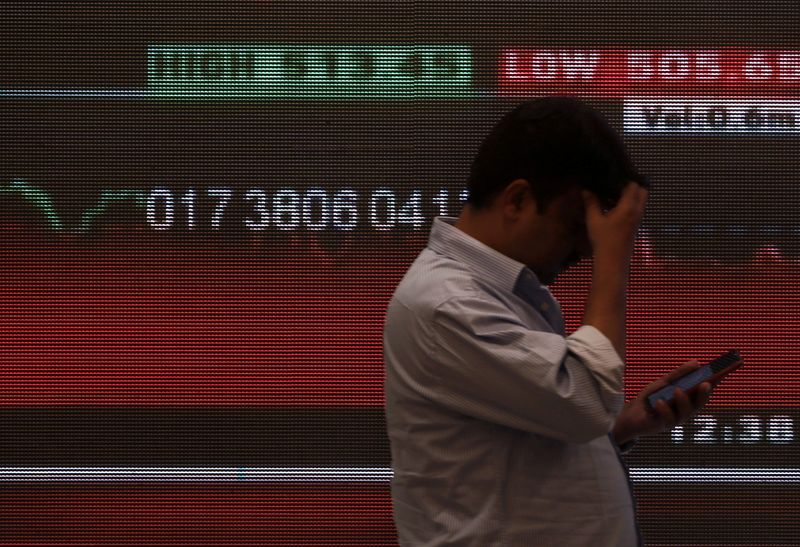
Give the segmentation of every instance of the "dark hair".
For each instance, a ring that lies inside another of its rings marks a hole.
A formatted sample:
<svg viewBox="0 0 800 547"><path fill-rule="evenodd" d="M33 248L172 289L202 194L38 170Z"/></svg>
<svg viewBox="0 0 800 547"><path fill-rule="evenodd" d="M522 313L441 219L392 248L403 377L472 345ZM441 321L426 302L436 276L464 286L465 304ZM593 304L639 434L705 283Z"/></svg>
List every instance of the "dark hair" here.
<svg viewBox="0 0 800 547"><path fill-rule="evenodd" d="M524 102L503 116L483 141L472 163L468 183L469 194L466 202L479 209L489 206L493 199L510 183L519 177L528 180L541 214L552 200L576 185L593 191L607 207L614 207L628 181L633 180L644 186L649 186L648 180L636 171L619 134L601 113L574 97L552 96Z"/></svg>

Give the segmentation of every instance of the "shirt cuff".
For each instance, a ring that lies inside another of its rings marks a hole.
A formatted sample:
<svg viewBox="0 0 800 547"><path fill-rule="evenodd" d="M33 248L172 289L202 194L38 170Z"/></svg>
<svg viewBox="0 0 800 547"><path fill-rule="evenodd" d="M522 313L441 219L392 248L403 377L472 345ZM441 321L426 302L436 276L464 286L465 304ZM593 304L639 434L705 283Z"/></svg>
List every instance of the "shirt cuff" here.
<svg viewBox="0 0 800 547"><path fill-rule="evenodd" d="M590 371L599 384L602 397L607 409L615 416L620 412L624 403L624 373L625 365L610 340L596 327L589 325L583 325L566 338L571 352L575 354Z"/></svg>

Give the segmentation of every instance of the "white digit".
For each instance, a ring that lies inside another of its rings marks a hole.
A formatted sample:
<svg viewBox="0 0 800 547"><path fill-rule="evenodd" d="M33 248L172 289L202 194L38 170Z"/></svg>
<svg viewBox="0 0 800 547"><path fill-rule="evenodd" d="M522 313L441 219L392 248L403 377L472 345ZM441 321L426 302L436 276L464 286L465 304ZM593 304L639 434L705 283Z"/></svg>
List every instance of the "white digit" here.
<svg viewBox="0 0 800 547"><path fill-rule="evenodd" d="M261 189L251 189L246 192L244 199L247 201L256 200L254 208L259 217L260 221L256 222L246 218L244 222L247 228L251 230L262 230L266 229L268 224L267 197L266 192Z"/></svg>
<svg viewBox="0 0 800 547"><path fill-rule="evenodd" d="M627 77L630 79L634 79L643 80L652 79L653 73L653 63L652 54L647 52L632 52L628 55L627 62Z"/></svg>
<svg viewBox="0 0 800 547"><path fill-rule="evenodd" d="M722 69L719 63L719 53L714 51L701 51L696 53L695 58L695 78L698 80L714 80L719 79L722 71Z"/></svg>
<svg viewBox="0 0 800 547"><path fill-rule="evenodd" d="M422 227L424 220L422 213L422 199L420 190L414 190L408 200L399 209L397 217L399 224L411 224L417 231Z"/></svg>
<svg viewBox="0 0 800 547"><path fill-rule="evenodd" d="M767 428L767 440L772 443L788 443L792 442L794 438L793 433L793 424L791 416L781 415L776 416L771 416L768 421Z"/></svg>
<svg viewBox="0 0 800 547"><path fill-rule="evenodd" d="M148 197L146 207L146 215L148 222L154 230L166 230L172 227L174 216L174 202L172 194L170 190L165 188L156 188L151 191ZM156 217L156 200L163 199L165 207L164 222L157 222Z"/></svg>
<svg viewBox="0 0 800 547"><path fill-rule="evenodd" d="M280 230L292 230L297 229L300 223L300 196L295 190L289 189L282 189L277 191L273 198L273 222Z"/></svg>
<svg viewBox="0 0 800 547"><path fill-rule="evenodd" d="M308 189L304 196L302 207L303 221L307 228L311 230L324 230L330 222L330 207L327 193L321 189ZM321 210L319 222L313 222L313 209L315 199L319 204Z"/></svg>
<svg viewBox="0 0 800 547"><path fill-rule="evenodd" d="M779 79L784 80L793 80L795 81L800 80L800 54L793 52L785 52L778 55L779 75Z"/></svg>
<svg viewBox="0 0 800 547"><path fill-rule="evenodd" d="M672 429L670 433L672 442L677 443L682 443L684 440L684 425L678 425Z"/></svg>
<svg viewBox="0 0 800 547"><path fill-rule="evenodd" d="M181 204L185 206L187 210L187 223L189 230L194 229L195 225L194 220L195 204L195 200L196 194L194 189L189 189L181 198Z"/></svg>
<svg viewBox="0 0 800 547"><path fill-rule="evenodd" d="M745 78L749 80L763 80L768 79L771 77L773 69L772 65L767 60L765 54L755 54L750 57L747 60L744 67Z"/></svg>
<svg viewBox="0 0 800 547"><path fill-rule="evenodd" d="M357 206L356 206L358 198L355 191L349 189L345 189L338 192L334 195L332 208L333 212L333 228L340 230L352 230L356 227L358 218Z"/></svg>
<svg viewBox="0 0 800 547"><path fill-rule="evenodd" d="M713 434L717 421L713 416L705 415L699 415L695 417L694 421L704 425L694 436L694 441L700 443L714 443L716 440Z"/></svg>
<svg viewBox="0 0 800 547"><path fill-rule="evenodd" d="M689 63L689 59L686 53L679 51L669 51L664 53L659 62L658 68L660 77L666 80L683 80L687 78L690 70Z"/></svg>
<svg viewBox="0 0 800 547"><path fill-rule="evenodd" d="M232 196L232 190L228 188L210 188L206 190L208 196L218 198L218 201L213 212L211 222L211 228L216 230L220 228L223 213Z"/></svg>
<svg viewBox="0 0 800 547"><path fill-rule="evenodd" d="M738 440L743 443L753 443L758 442L762 439L761 422L758 416L742 416L740 419L740 424L744 430Z"/></svg>
<svg viewBox="0 0 800 547"><path fill-rule="evenodd" d="M391 190L385 189L380 189L373 192L370 198L370 217L372 225L379 230L390 230L395 226L397 214L396 207L396 199L394 194ZM379 200L385 201L385 205L386 211L385 216L386 222L379 222L378 213L378 204Z"/></svg>
<svg viewBox="0 0 800 547"><path fill-rule="evenodd" d="M448 211L448 193L447 189L441 189L433 198L433 203L438 206L438 216L446 216Z"/></svg>

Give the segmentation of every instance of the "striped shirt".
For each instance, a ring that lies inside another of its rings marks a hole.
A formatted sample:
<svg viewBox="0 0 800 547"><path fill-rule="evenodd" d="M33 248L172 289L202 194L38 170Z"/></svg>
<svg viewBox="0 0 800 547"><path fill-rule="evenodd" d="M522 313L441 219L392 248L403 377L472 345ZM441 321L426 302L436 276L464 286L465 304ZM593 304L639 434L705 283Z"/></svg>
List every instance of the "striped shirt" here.
<svg viewBox="0 0 800 547"><path fill-rule="evenodd" d="M623 364L610 341L596 328L585 324L566 338L560 304L529 268L473 238L454 226L456 217L435 217L427 247L420 253L396 289L388 307L384 325L385 401L393 467L392 494L393 512L401 546L458 546L521 545L623 547L641 545L628 471L610 432L623 404Z"/></svg>

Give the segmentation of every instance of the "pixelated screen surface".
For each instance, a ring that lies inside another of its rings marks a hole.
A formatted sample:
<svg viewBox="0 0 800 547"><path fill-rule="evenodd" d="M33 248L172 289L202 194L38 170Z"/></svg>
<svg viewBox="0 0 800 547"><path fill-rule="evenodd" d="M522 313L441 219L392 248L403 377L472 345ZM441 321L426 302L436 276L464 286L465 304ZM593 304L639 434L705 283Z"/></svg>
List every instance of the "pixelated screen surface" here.
<svg viewBox="0 0 800 547"><path fill-rule="evenodd" d="M688 2L416 2L4 2L0 7L0 234L2 388L0 392L0 545L44 544L396 545L389 491L391 464L383 414L381 333L384 313L394 288L425 243L435 215L457 215L465 199L469 164L481 140L500 117L522 101L549 94L576 94L603 112L621 133L639 169L653 182L631 267L625 381L626 398L689 359L706 361L738 348L746 364L718 385L709 404L686 424L642 440L626 457L646 545L800 545L797 492L800 475L800 322L800 204L798 144L800 129L800 49L795 2L701 4ZM590 259L565 272L550 288L562 304L568 333L579 328L591 278Z"/></svg>

